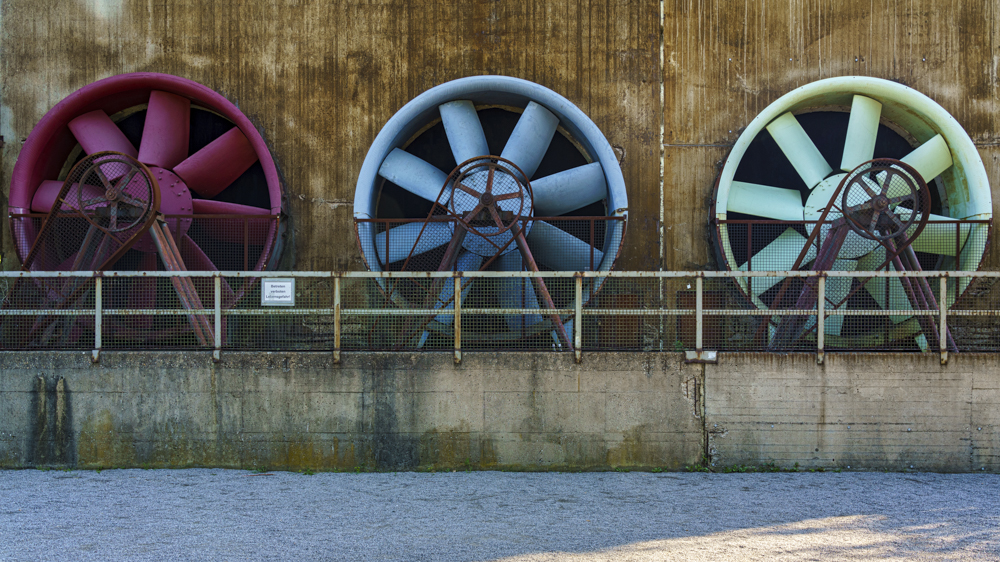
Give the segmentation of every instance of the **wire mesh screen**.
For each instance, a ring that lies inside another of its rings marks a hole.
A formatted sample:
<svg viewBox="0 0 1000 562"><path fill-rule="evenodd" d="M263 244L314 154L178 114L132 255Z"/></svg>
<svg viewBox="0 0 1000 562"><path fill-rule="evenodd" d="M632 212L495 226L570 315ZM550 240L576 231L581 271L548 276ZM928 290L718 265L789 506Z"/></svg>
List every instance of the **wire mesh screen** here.
<svg viewBox="0 0 1000 562"><path fill-rule="evenodd" d="M1 278L0 283L3 290L3 308L0 312L0 335L4 349L18 350L37 349L91 349L94 343L95 309L94 279L86 277L64 277L60 278Z"/></svg>
<svg viewBox="0 0 1000 562"><path fill-rule="evenodd" d="M198 214L194 215L167 215L167 223L189 221L189 226L178 244L185 262L190 270L246 271L264 268L272 250L278 227L279 216L266 214L249 215ZM173 233L179 231L171 226Z"/></svg>
<svg viewBox="0 0 1000 562"><path fill-rule="evenodd" d="M819 227L820 232L815 232L817 221L725 220L718 222L718 233L723 251L722 260L737 271L764 271L811 270L823 246L834 242L830 237L831 225L825 224ZM922 231L910 244L921 271L972 271L977 269L988 242L991 226L989 220L945 220L935 218L928 221ZM904 247L889 240L883 241L865 238L851 230L838 245L837 258L827 270L852 271L897 270L894 253ZM754 295L760 296L774 285L773 279L759 278L754 281ZM910 224L907 233L915 232L916 226Z"/></svg>
<svg viewBox="0 0 1000 562"><path fill-rule="evenodd" d="M1000 350L1000 278L992 277L978 277L974 278L961 278L948 280L949 300L956 286L961 295L949 311L948 323L952 335L961 351L995 352Z"/></svg>

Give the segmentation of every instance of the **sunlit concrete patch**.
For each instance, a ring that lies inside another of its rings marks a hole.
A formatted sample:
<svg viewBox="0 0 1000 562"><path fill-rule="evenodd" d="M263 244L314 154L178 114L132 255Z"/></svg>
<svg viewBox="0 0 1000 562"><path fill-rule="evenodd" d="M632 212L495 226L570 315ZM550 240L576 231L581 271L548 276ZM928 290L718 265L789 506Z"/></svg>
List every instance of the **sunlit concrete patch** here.
<svg viewBox="0 0 1000 562"><path fill-rule="evenodd" d="M745 560L790 561L813 560L835 561L872 560L995 560L997 555L996 533L979 533L944 522L896 528L884 528L887 517L882 515L848 515L807 520L784 524L628 544L612 549L580 553L557 552L535 553L499 559L498 562L518 562L675 561L716 560L738 561ZM686 530L674 527L674 532Z"/></svg>

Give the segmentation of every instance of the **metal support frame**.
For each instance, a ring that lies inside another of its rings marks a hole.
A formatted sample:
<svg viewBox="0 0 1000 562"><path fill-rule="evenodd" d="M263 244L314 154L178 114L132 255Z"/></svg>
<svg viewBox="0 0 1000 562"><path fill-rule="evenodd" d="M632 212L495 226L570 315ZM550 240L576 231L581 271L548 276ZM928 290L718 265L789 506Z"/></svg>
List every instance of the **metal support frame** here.
<svg viewBox="0 0 1000 562"><path fill-rule="evenodd" d="M582 362L582 333L583 325L582 310L583 306L582 289L582 285L583 277L579 275L575 277L575 294L574 323L574 347L573 345L576 363Z"/></svg>
<svg viewBox="0 0 1000 562"><path fill-rule="evenodd" d="M214 293L214 326L213 341L214 345L213 356L213 361L218 362L221 360L222 337L222 322L221 289L221 276L217 275L213 277Z"/></svg>
<svg viewBox="0 0 1000 562"><path fill-rule="evenodd" d="M823 364L824 356L825 323L826 317L825 304L826 298L825 283L826 279L825 275L820 275L817 280L817 348L816 352L817 364Z"/></svg>
<svg viewBox="0 0 1000 562"><path fill-rule="evenodd" d="M703 288L704 272L697 272L695 275L696 295L694 316L695 314L695 352L685 351L685 361L689 363L713 363L717 362L717 351L713 350L709 351L704 350L704 290Z"/></svg>
<svg viewBox="0 0 1000 562"><path fill-rule="evenodd" d="M453 322L454 330L454 360L456 364L460 364L461 360L461 310L462 290L461 283L462 277L456 272L454 275L454 295L453 302L454 318Z"/></svg>
<svg viewBox="0 0 1000 562"><path fill-rule="evenodd" d="M95 335L94 348L92 351L92 361L95 363L99 362L100 356L100 352L102 348L102 336L103 298L103 278L97 275L94 280L95 286L95 319L94 323L95 329Z"/></svg>
<svg viewBox="0 0 1000 562"><path fill-rule="evenodd" d="M944 275L940 277L939 307L940 313L940 319L938 341L939 339L939 348L941 356L941 365L947 364L948 358L948 339L947 316L947 283L948 277Z"/></svg>
<svg viewBox="0 0 1000 562"><path fill-rule="evenodd" d="M341 358L341 332L342 328L341 323L341 275L335 274L333 280L333 305L334 327L334 340L333 359L334 363L339 363Z"/></svg>

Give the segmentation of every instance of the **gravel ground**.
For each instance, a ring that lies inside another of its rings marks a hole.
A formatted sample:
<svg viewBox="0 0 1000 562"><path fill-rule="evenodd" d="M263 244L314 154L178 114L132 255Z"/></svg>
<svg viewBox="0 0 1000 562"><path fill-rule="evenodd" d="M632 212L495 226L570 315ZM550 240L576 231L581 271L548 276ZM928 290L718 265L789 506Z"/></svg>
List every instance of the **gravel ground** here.
<svg viewBox="0 0 1000 562"><path fill-rule="evenodd" d="M215 469L184 470L0 471L0 560L453 560L457 561L740 560L1000 560L1000 475L973 475L849 473L710 474L696 473L417 473L337 474L259 473Z"/></svg>

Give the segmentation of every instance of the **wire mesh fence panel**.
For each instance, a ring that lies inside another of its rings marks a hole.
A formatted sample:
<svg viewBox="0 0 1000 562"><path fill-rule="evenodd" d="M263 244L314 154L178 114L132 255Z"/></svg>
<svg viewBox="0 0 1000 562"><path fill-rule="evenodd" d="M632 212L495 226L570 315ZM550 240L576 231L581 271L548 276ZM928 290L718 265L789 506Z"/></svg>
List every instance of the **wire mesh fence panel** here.
<svg viewBox="0 0 1000 562"><path fill-rule="evenodd" d="M228 349L261 350L283 350L320 351L334 349L334 320L333 316L334 282L331 277L292 277L294 294L290 304L274 306L263 305L261 294L269 278L229 278L223 277L220 284L223 305L222 322L222 347ZM233 306L226 305L232 299Z"/></svg>
<svg viewBox="0 0 1000 562"><path fill-rule="evenodd" d="M685 307L684 303L675 301L674 296L684 291L686 286L693 286L693 279L623 278L607 278L585 279L581 285L584 295L583 350L630 350L671 351L683 349L682 336L685 320L670 312L663 312ZM694 349L693 324L690 325L690 349ZM694 310L693 301L689 307L692 314Z"/></svg>
<svg viewBox="0 0 1000 562"><path fill-rule="evenodd" d="M938 351L939 293L938 278L888 276L872 277L859 275L854 277L828 278L827 310L830 316L826 321L826 349L853 351ZM831 281L836 281L831 292Z"/></svg>
<svg viewBox="0 0 1000 562"><path fill-rule="evenodd" d="M575 282L573 278L540 276L536 277L508 277L473 279L462 293L461 347L468 350L568 350L573 348L574 331Z"/></svg>
<svg viewBox="0 0 1000 562"><path fill-rule="evenodd" d="M92 349L95 341L95 284L94 279L83 277L57 277L53 278L2 278L3 298L0 314L0 335L4 349Z"/></svg>
<svg viewBox="0 0 1000 562"><path fill-rule="evenodd" d="M949 279L949 301L956 286L961 296L955 301L948 315L947 323L960 351L981 352L993 352L1000 351L1000 278L991 277Z"/></svg>
<svg viewBox="0 0 1000 562"><path fill-rule="evenodd" d="M190 308L183 306L179 292L185 287L193 287L211 283L211 279L187 279L162 277L111 277L102 278L102 347L106 349L186 349L210 347L212 343L211 333L198 330L209 322L208 318L196 312L213 306L212 293L201 291L201 299L192 299Z"/></svg>

